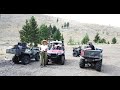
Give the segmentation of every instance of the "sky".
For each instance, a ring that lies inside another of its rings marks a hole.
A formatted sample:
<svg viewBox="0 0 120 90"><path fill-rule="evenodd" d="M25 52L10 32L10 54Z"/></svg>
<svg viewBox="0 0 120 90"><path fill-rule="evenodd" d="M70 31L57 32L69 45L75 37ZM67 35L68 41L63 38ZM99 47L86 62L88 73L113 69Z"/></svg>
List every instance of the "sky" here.
<svg viewBox="0 0 120 90"><path fill-rule="evenodd" d="M77 21L81 23L86 23L95 24L108 25L120 27L120 14L44 14L47 15L57 17L63 18L64 19L73 20Z"/></svg>

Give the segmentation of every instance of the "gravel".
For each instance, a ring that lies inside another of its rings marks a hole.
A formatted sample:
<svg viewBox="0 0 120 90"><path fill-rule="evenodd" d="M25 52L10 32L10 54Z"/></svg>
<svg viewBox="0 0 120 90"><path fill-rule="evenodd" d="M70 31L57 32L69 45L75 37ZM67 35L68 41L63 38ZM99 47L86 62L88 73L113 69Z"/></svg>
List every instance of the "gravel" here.
<svg viewBox="0 0 120 90"><path fill-rule="evenodd" d="M120 49L119 45L95 45L98 47L102 47L104 51L103 53L104 57L103 61L102 72L97 72L96 70L89 68L82 69L79 67L79 63L80 57L73 57L72 54L72 48L71 46L67 46L66 49L66 60L65 65L60 65L49 63L50 64L46 66L48 67L40 68L40 62L35 62L34 60L29 64L28 65L14 64L11 60L11 59L13 55L0 55L0 76L120 76L120 56L119 56L120 54L119 49ZM7 57L7 59L3 58L6 57Z"/></svg>

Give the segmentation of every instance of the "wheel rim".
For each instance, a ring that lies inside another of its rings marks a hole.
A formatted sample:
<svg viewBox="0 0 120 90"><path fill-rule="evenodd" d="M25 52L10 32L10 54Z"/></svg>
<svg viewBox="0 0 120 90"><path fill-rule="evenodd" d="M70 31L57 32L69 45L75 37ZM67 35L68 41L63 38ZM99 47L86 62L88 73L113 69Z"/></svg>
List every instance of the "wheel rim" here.
<svg viewBox="0 0 120 90"><path fill-rule="evenodd" d="M78 53L73 53L73 57L74 55L76 58L77 54Z"/></svg>
<svg viewBox="0 0 120 90"><path fill-rule="evenodd" d="M27 64L28 62L29 64L29 58L25 58L24 62Z"/></svg>

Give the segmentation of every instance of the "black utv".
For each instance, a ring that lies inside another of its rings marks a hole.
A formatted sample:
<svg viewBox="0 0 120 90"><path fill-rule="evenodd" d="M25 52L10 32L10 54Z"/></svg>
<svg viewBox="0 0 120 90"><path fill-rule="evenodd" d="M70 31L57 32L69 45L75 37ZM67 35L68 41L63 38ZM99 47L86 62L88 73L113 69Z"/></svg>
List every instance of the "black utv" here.
<svg viewBox="0 0 120 90"><path fill-rule="evenodd" d="M73 48L73 57L80 57L81 51L81 47L80 46L78 47Z"/></svg>
<svg viewBox="0 0 120 90"><path fill-rule="evenodd" d="M87 64L90 68L91 67L95 69L100 72L101 70L103 57L102 52L102 50L91 50L83 49L85 50L81 50L81 58L79 64L80 68L85 68Z"/></svg>

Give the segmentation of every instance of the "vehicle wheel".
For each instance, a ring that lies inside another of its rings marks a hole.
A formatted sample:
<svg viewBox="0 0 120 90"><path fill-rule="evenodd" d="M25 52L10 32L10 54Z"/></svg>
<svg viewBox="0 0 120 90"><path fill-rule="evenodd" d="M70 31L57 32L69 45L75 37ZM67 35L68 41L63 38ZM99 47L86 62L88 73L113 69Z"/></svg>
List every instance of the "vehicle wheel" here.
<svg viewBox="0 0 120 90"><path fill-rule="evenodd" d="M12 58L12 61L16 64L20 63L19 62L19 57L15 56Z"/></svg>
<svg viewBox="0 0 120 90"><path fill-rule="evenodd" d="M30 62L30 57L27 55L26 55L22 57L21 60L23 65L29 64Z"/></svg>
<svg viewBox="0 0 120 90"><path fill-rule="evenodd" d="M102 61L98 61L97 63L96 61L95 68L96 70L100 72L101 71Z"/></svg>
<svg viewBox="0 0 120 90"><path fill-rule="evenodd" d="M73 56L76 57L78 56L77 52L73 52Z"/></svg>
<svg viewBox="0 0 120 90"><path fill-rule="evenodd" d="M60 64L63 65L64 65L65 61L65 56L61 56Z"/></svg>
<svg viewBox="0 0 120 90"><path fill-rule="evenodd" d="M39 53L36 53L35 58L36 61L39 61L40 60L40 56Z"/></svg>
<svg viewBox="0 0 120 90"><path fill-rule="evenodd" d="M84 68L85 66L85 60L84 59L80 59L80 63L79 64L80 68Z"/></svg>

